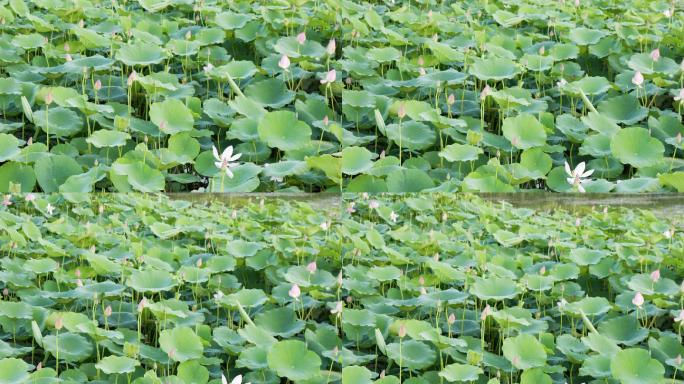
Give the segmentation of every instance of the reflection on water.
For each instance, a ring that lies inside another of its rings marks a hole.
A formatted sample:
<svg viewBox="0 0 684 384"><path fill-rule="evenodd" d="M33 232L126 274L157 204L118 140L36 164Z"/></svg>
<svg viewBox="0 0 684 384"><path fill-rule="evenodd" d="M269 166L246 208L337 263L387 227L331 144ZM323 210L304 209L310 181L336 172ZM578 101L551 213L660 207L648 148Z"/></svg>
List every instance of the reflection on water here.
<svg viewBox="0 0 684 384"><path fill-rule="evenodd" d="M520 193L486 193L478 194L481 198L491 201L506 201L515 206L546 210L559 208L571 210L577 209L579 210L594 207L612 206L617 207L627 207L651 210L655 212L669 215L684 214L684 194L669 193L649 194L620 194L598 193L574 194L563 194L548 192L524 192Z"/></svg>
<svg viewBox="0 0 684 384"><path fill-rule="evenodd" d="M168 196L173 199L187 200L193 202L204 202L219 201L228 205L239 205L257 201L261 199L272 200L270 199L280 200L305 202L314 207L337 209L340 207L340 194L336 193L318 193L314 194L304 193L169 193Z"/></svg>
<svg viewBox="0 0 684 384"><path fill-rule="evenodd" d="M669 215L684 214L684 194L669 193L651 194L620 194L598 193L575 194L533 191L529 192L509 193L482 193L476 194L485 200L492 201L506 201L515 206L546 210L559 208L571 210L580 210L593 207L618 206L652 210L657 213ZM170 198L199 202L212 201L220 201L226 204L241 204L262 199L275 199L307 202L313 206L328 209L339 209L341 202L341 195L337 193L318 193L314 194L302 193L169 193ZM345 200L353 200L356 194L350 193L345 193Z"/></svg>

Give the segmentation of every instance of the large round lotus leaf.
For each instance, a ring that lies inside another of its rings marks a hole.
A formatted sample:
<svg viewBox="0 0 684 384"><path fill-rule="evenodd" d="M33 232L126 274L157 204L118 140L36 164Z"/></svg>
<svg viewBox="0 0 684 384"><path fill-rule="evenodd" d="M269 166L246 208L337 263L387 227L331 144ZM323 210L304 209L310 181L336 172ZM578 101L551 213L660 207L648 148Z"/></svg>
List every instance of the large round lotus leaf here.
<svg viewBox="0 0 684 384"><path fill-rule="evenodd" d="M595 250L584 248L578 248L571 250L568 257L574 264L582 266L598 264L603 258L607 256L606 252L602 250Z"/></svg>
<svg viewBox="0 0 684 384"><path fill-rule="evenodd" d="M94 352L94 347L92 342L80 334L65 332L58 335L50 335L43 337L43 346L46 351L50 352L53 356L57 356L57 349L59 349L59 358L61 361L72 362L78 362L88 359Z"/></svg>
<svg viewBox="0 0 684 384"><path fill-rule="evenodd" d="M44 192L56 192L63 183L71 176L82 173L82 168L73 158L65 155L53 155L40 158L35 164L35 174L39 184Z"/></svg>
<svg viewBox="0 0 684 384"><path fill-rule="evenodd" d="M136 367L140 365L139 361L128 357L122 356L107 356L99 361L95 366L96 368L100 370L106 374L116 374L133 373Z"/></svg>
<svg viewBox="0 0 684 384"><path fill-rule="evenodd" d="M514 281L510 279L491 277L483 279L479 277L471 287L470 293L482 300L502 300L514 298L518 295L519 289Z"/></svg>
<svg viewBox="0 0 684 384"><path fill-rule="evenodd" d="M127 140L131 138L131 137L128 133L124 132L110 130L106 130L102 129L104 130L99 130L92 133L91 136L86 139L87 142L93 144L96 148L111 147L116 147L125 145Z"/></svg>
<svg viewBox="0 0 684 384"><path fill-rule="evenodd" d="M374 95L367 91L347 90L343 90L342 95L343 105L358 108L374 108L376 101Z"/></svg>
<svg viewBox="0 0 684 384"><path fill-rule="evenodd" d="M0 166L0 192L10 192L10 184L19 184L21 192L30 192L34 189L36 182L35 174L33 169L31 166L13 162L8 162Z"/></svg>
<svg viewBox="0 0 684 384"><path fill-rule="evenodd" d="M639 274L633 274L628 283L628 287L632 290L647 295L660 295L669 296L676 295L679 289L679 285L669 278L662 277L656 283L650 278L650 274L641 273Z"/></svg>
<svg viewBox="0 0 684 384"><path fill-rule="evenodd" d="M390 124L386 126L386 134L388 138L403 149L416 150L426 149L432 146L435 142L436 138L436 134L433 128L426 124L418 121L405 121L400 124Z"/></svg>
<svg viewBox="0 0 684 384"><path fill-rule="evenodd" d="M305 161L289 160L284 160L286 161L281 161L264 165L263 171L263 175L269 178L280 178L293 175L297 175L301 174L305 172L309 169L307 164Z"/></svg>
<svg viewBox="0 0 684 384"><path fill-rule="evenodd" d="M443 150L439 152L439 156L444 158L448 161L452 162L461 161L472 161L477 160L479 155L483 153L483 150L480 148L472 145L464 144L453 144L446 146Z"/></svg>
<svg viewBox="0 0 684 384"><path fill-rule="evenodd" d="M211 182L211 192L229 193L234 192L242 192L244 193L251 192L258 188L260 182L257 176L261 172L262 168L253 163L244 163L232 168L233 177L228 177L221 173L215 175Z"/></svg>
<svg viewBox="0 0 684 384"><path fill-rule="evenodd" d="M615 379L619 380L621 384L659 384L663 382L664 378L665 370L661 363L651 357L647 350L635 348L618 351L613 357L610 363L610 368L612 375Z"/></svg>
<svg viewBox="0 0 684 384"><path fill-rule="evenodd" d="M398 60L401 58L401 52L397 49L393 47L385 47L383 48L374 48L370 49L367 53L367 57L372 60L382 63L390 62Z"/></svg>
<svg viewBox="0 0 684 384"><path fill-rule="evenodd" d="M540 72L550 70L554 62L554 58L550 56L544 56L536 54L526 54L520 59L520 63L522 63L525 67L531 71Z"/></svg>
<svg viewBox="0 0 684 384"><path fill-rule="evenodd" d="M431 177L425 172L419 169L399 169L389 173L386 180L388 192L419 192L425 189L434 188L434 183Z"/></svg>
<svg viewBox="0 0 684 384"><path fill-rule="evenodd" d="M208 369L201 365L198 360L190 360L179 364L177 371L178 371L177 376L182 379L185 383L192 384L204 384L208 383L209 379L209 373Z"/></svg>
<svg viewBox="0 0 684 384"><path fill-rule="evenodd" d="M29 305L23 302L16 302L2 301L0 304L0 316L1 316L13 319L32 319L33 317L32 306Z"/></svg>
<svg viewBox="0 0 684 384"><path fill-rule="evenodd" d="M634 125L648 116L648 109L640 105L638 99L634 96L630 94L624 94L626 95L616 96L602 101L598 106L598 111L605 116L612 119L617 122L627 125Z"/></svg>
<svg viewBox="0 0 684 384"><path fill-rule="evenodd" d="M372 377L373 373L365 367L359 366L347 366L342 369L342 384L372 384L373 382Z"/></svg>
<svg viewBox="0 0 684 384"><path fill-rule="evenodd" d="M449 382L464 382L477 381L479 377L483 372L481 368L476 366L465 364L460 364L456 363L445 366L443 370L438 374Z"/></svg>
<svg viewBox="0 0 684 384"><path fill-rule="evenodd" d="M165 181L163 174L159 171L142 162L138 161L128 166L127 168L128 181L133 188L141 192L157 192L164 189Z"/></svg>
<svg viewBox="0 0 684 384"><path fill-rule="evenodd" d="M661 185L658 178L644 177L635 177L625 180L619 180L615 187L615 192L622 193L638 193L655 192L661 189Z"/></svg>
<svg viewBox="0 0 684 384"><path fill-rule="evenodd" d="M285 151L301 149L307 145L311 140L311 129L309 125L302 121L297 120L296 113L289 111L273 111L266 114L261 120L258 125L258 131L260 139L266 143L269 147L274 147Z"/></svg>
<svg viewBox="0 0 684 384"><path fill-rule="evenodd" d="M300 332L304 329L305 323L303 320L298 319L296 314L292 308L288 307L282 307L259 313L256 317L254 321L257 326L275 336L278 336L284 338L289 338Z"/></svg>
<svg viewBox="0 0 684 384"><path fill-rule="evenodd" d="M592 45L598 43L600 39L606 35L606 31L591 29L583 27L574 28L569 32L568 36L570 40L579 45Z"/></svg>
<svg viewBox="0 0 684 384"><path fill-rule="evenodd" d="M35 49L43 47L47 42L46 38L40 34L36 33L32 33L30 34L19 34L15 36L12 40L12 44L18 47L25 49Z"/></svg>
<svg viewBox="0 0 684 384"><path fill-rule="evenodd" d="M670 186L680 193L684 192L684 172L679 171L679 172L668 173L659 175L659 180L663 185ZM2 182L2 167L0 167L0 188L1 190L3 185Z"/></svg>
<svg viewBox="0 0 684 384"><path fill-rule="evenodd" d="M260 249L264 248L264 244L257 242L250 242L240 239L229 241L226 247L227 252L231 255L237 258L241 258L250 257L254 256Z"/></svg>
<svg viewBox="0 0 684 384"><path fill-rule="evenodd" d="M176 286L176 281L170 273L162 270L149 269L147 270L133 270L126 284L138 292L161 292L166 291Z"/></svg>
<svg viewBox="0 0 684 384"><path fill-rule="evenodd" d="M25 269L37 274L42 274L56 271L58 268L58 263L52 259L46 258L41 259L31 259L27 260L24 264Z"/></svg>
<svg viewBox="0 0 684 384"><path fill-rule="evenodd" d="M600 133L607 137L611 137L621 129L620 126L615 123L614 120L602 114L594 112L591 112L581 118L582 123L587 126L591 129Z"/></svg>
<svg viewBox="0 0 684 384"><path fill-rule="evenodd" d="M304 266L293 266L288 269L284 276L288 282L304 287L314 286L323 287L332 287L336 281L335 277L329 271L322 269L318 269L312 273Z"/></svg>
<svg viewBox="0 0 684 384"><path fill-rule="evenodd" d="M572 313L578 316L583 313L588 316L596 316L607 313L611 308L611 304L606 298L602 297L586 297L581 300L569 304L565 306L565 311Z"/></svg>
<svg viewBox="0 0 684 384"><path fill-rule="evenodd" d="M546 132L544 127L533 115L524 113L514 117L506 118L503 122L502 130L504 135L515 147L523 150L534 147L543 146L546 142Z"/></svg>
<svg viewBox="0 0 684 384"><path fill-rule="evenodd" d="M403 368L407 368L411 370L417 370L424 369L431 366L435 363L437 355L435 351L427 344L423 342L414 340L408 340L404 339L401 344L401 354L400 351L400 343L397 342L389 344L386 347L388 357L392 359Z"/></svg>
<svg viewBox="0 0 684 384"><path fill-rule="evenodd" d="M158 126L161 131L167 134L174 134L180 132L189 131L193 129L194 119L191 111L184 103L177 99L168 99L158 103L153 103L150 107L150 120Z"/></svg>
<svg viewBox="0 0 684 384"><path fill-rule="evenodd" d="M253 76L257 71L257 69L253 62L248 60L243 61L232 61L229 63L218 68L212 72L212 74L217 72L219 74L217 76L222 78L223 73L230 75L230 77L236 80L240 79L244 79Z"/></svg>
<svg viewBox="0 0 684 384"><path fill-rule="evenodd" d="M624 164L629 164L637 168L653 166L662 160L665 149L663 144L657 139L650 136L648 130L638 127L632 127L623 129L614 135L611 140L610 145L612 155Z"/></svg>
<svg viewBox="0 0 684 384"><path fill-rule="evenodd" d="M190 132L181 132L171 136L168 141L168 151L160 155L160 158L165 162L175 162L181 164L191 163L196 158L200 151L200 145L196 138L191 136ZM173 161L170 161L165 157L171 157ZM167 154L171 156L164 156Z"/></svg>
<svg viewBox="0 0 684 384"><path fill-rule="evenodd" d="M260 289L242 289L239 291L224 297L222 301L226 304L233 307L237 307L238 303L245 308L254 307L262 305L268 301L268 298L264 292Z"/></svg>
<svg viewBox="0 0 684 384"><path fill-rule="evenodd" d="M34 124L40 127L45 132L49 132L50 136L63 137L68 137L77 133L83 129L84 123L80 116L74 111L68 108L60 107L55 107L47 109L47 112L43 109L37 111L33 113Z"/></svg>
<svg viewBox="0 0 684 384"><path fill-rule="evenodd" d="M636 317L632 315L626 315L600 322L598 328L600 334L609 338L618 343L623 344L628 346L632 346L644 340L648 335L648 330L640 325Z"/></svg>
<svg viewBox="0 0 684 384"><path fill-rule="evenodd" d="M661 57L656 61L654 61L649 53L636 53L630 57L626 64L633 70L641 72L643 74L651 74L656 73L673 75L679 72L679 66L673 59L666 57Z"/></svg>
<svg viewBox="0 0 684 384"><path fill-rule="evenodd" d="M543 368L533 368L524 371L521 375L520 380L520 384L552 384L553 382L552 378L544 372Z"/></svg>
<svg viewBox="0 0 684 384"><path fill-rule="evenodd" d="M289 103L294 99L295 93L287 88L285 83L281 80L277 78L270 78L259 82L250 84L245 90L245 95L254 101L271 108L279 108Z"/></svg>
<svg viewBox="0 0 684 384"><path fill-rule="evenodd" d="M253 17L251 14L228 12L217 13L214 19L215 23L222 28L227 30L231 30L243 28Z"/></svg>
<svg viewBox="0 0 684 384"><path fill-rule="evenodd" d="M367 275L369 278L383 282L395 280L399 279L401 277L402 273L400 269L396 267L391 265L385 266L374 266L368 271Z"/></svg>
<svg viewBox="0 0 684 384"><path fill-rule="evenodd" d="M610 90L611 86L610 82L604 77L598 76L596 77L585 77L568 85L568 88L572 90L583 91L587 95L596 95L604 93Z"/></svg>
<svg viewBox="0 0 684 384"><path fill-rule="evenodd" d="M463 181L463 191L492 192L492 193L505 192L514 192L515 188L509 184L501 180L500 178L493 174L478 172L472 172L466 176Z"/></svg>
<svg viewBox="0 0 684 384"><path fill-rule="evenodd" d="M518 68L515 62L511 60L503 58L489 58L485 59L476 59L470 68L470 73L481 80L488 80L499 81L512 78L516 76L518 72Z"/></svg>
<svg viewBox="0 0 684 384"><path fill-rule="evenodd" d="M4 133L0 133L0 162L3 162L9 160L21 152L19 148L20 140L14 136Z"/></svg>
<svg viewBox="0 0 684 384"><path fill-rule="evenodd" d="M285 340L278 342L272 346L268 353L267 357L268 367L276 372L280 376L296 382L315 378L319 375L321 360L317 354L308 350L304 342L297 340Z"/></svg>
<svg viewBox="0 0 684 384"><path fill-rule="evenodd" d="M547 354L542 343L537 340L533 335L527 334L522 334L515 337L505 339L502 348L504 356L511 362L514 367L524 370L537 367L542 367L546 365Z"/></svg>
<svg viewBox="0 0 684 384"><path fill-rule="evenodd" d="M347 147L342 150L341 155L341 159L342 172L349 175L354 175L367 172L373 165L373 159L378 155L376 155L364 147Z"/></svg>
<svg viewBox="0 0 684 384"><path fill-rule="evenodd" d="M161 47L155 44L136 42L138 43L123 45L118 51L116 55L117 60L118 60L129 66L133 66L138 65L145 66L159 63L165 59L165 54Z"/></svg>
<svg viewBox="0 0 684 384"><path fill-rule="evenodd" d="M189 360L202 358L204 349L201 338L190 328L183 326L164 330L160 333L159 340L160 347L173 361L182 362Z"/></svg>
<svg viewBox="0 0 684 384"><path fill-rule="evenodd" d="M579 49L576 45L568 43L558 43L553 45L549 51L550 55L554 57L555 60L560 61L572 59L576 58L579 53Z"/></svg>
<svg viewBox="0 0 684 384"><path fill-rule="evenodd" d="M521 155L519 166L514 168L513 175L518 178L527 177L525 178L534 179L543 178L551 169L553 165L552 158L539 147L536 147L525 150Z"/></svg>
<svg viewBox="0 0 684 384"><path fill-rule="evenodd" d="M5 358L0 360L0 384L14 384L23 383L29 379L28 369L29 371L29 365L21 359L11 358Z"/></svg>
<svg viewBox="0 0 684 384"><path fill-rule="evenodd" d="M314 58L321 58L325 53L325 48L319 43L311 39L307 39L303 44L299 44L295 36L281 37L275 45L274 48L278 53L285 55L291 58L307 57Z"/></svg>
<svg viewBox="0 0 684 384"><path fill-rule="evenodd" d="M21 83L15 79L10 77L11 78L0 78L0 95L22 95L22 90Z"/></svg>

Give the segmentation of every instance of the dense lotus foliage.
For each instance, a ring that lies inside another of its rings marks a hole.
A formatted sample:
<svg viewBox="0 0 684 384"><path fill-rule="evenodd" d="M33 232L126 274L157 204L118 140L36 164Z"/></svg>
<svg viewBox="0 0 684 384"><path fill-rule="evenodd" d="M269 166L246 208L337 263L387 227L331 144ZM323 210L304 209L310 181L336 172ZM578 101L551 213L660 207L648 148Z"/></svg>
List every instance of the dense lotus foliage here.
<svg viewBox="0 0 684 384"><path fill-rule="evenodd" d="M0 5L0 191L88 192L93 191L188 191L241 192L281 190L412 191L426 190L500 192L537 188L556 191L625 192L684 191L683 126L681 122L684 21L681 3L666 1L470 1L404 0L375 2L322 0L292 1L139 0L135 1L37 1L9 0ZM578 177L574 170L583 163L588 177Z"/></svg>
<svg viewBox="0 0 684 384"><path fill-rule="evenodd" d="M682 354L684 250L681 221L644 210L609 207L543 210L521 208L468 195L356 195L306 202L254 197L225 202L218 198L183 199L141 194L79 195L7 195L0 206L0 383L50 383L219 384L223 380L247 383L437 384L452 383L524 384L579 383L648 384L682 382Z"/></svg>

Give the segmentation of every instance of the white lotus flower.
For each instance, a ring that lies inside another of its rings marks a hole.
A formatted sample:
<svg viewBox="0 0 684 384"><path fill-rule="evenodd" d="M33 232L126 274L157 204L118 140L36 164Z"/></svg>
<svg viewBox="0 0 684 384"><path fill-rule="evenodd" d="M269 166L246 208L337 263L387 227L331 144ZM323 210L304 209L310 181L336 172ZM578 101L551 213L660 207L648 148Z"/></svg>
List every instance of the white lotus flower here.
<svg viewBox="0 0 684 384"><path fill-rule="evenodd" d="M233 147L229 146L219 155L217 148L213 145L213 154L216 160L215 165L218 169L224 170L229 178L233 178L233 174L230 168L240 164L234 161L238 160L242 154L237 154L233 155Z"/></svg>
<svg viewBox="0 0 684 384"><path fill-rule="evenodd" d="M580 192L584 193L585 190L581 184L591 180L588 177L593 174L594 170L589 170L585 172L585 162L579 163L574 170L571 170L570 165L565 161L565 171L569 177L566 179L569 184L577 188Z"/></svg>
<svg viewBox="0 0 684 384"><path fill-rule="evenodd" d="M230 384L242 384L242 375L237 375L239 376L234 377ZM227 378L222 374L221 380L222 384L228 384ZM244 383L247 384L251 384L249 383Z"/></svg>

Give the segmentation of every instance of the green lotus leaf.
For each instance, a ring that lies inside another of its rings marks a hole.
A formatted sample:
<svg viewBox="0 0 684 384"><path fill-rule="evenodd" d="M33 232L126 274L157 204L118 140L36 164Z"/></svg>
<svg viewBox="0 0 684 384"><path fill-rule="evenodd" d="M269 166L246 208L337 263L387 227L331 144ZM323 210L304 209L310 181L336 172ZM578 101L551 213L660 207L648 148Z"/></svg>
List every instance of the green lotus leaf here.
<svg viewBox="0 0 684 384"><path fill-rule="evenodd" d="M624 164L629 164L637 168L653 166L662 160L665 149L663 144L658 139L652 138L647 129L636 127L632 127L623 129L615 134L611 140L610 145L611 151L613 156Z"/></svg>
<svg viewBox="0 0 684 384"><path fill-rule="evenodd" d="M656 62L652 59L649 53L636 53L629 58L627 64L632 70L640 72L647 75L657 73L661 74L674 75L680 71L679 66L675 61L667 57L660 57Z"/></svg>
<svg viewBox="0 0 684 384"><path fill-rule="evenodd" d="M533 115L527 114L522 114L518 116L506 118L503 123L502 129L505 137L512 143L514 147L525 150L529 148L543 146L546 142L546 132L544 127Z"/></svg>
<svg viewBox="0 0 684 384"><path fill-rule="evenodd" d="M29 380L29 375L28 371L30 366L21 359L13 358L4 358L0 360L0 384L16 384L25 382Z"/></svg>
<svg viewBox="0 0 684 384"><path fill-rule="evenodd" d="M148 269L146 270L134 270L126 282L127 285L138 292L160 292L168 290L174 287L177 283L171 274L162 270Z"/></svg>
<svg viewBox="0 0 684 384"><path fill-rule="evenodd" d="M544 372L543 368L533 368L524 371L521 375L520 380L520 384L552 384L553 382L552 378Z"/></svg>
<svg viewBox="0 0 684 384"><path fill-rule="evenodd" d="M383 48L373 48L368 51L367 56L370 59L382 63L397 61L401 58L401 52L397 49L393 47L385 47Z"/></svg>
<svg viewBox="0 0 684 384"><path fill-rule="evenodd" d="M295 93L287 89L286 85L281 79L273 78L250 84L245 90L244 94L252 100L269 107L274 108L280 108L290 103L294 99Z"/></svg>
<svg viewBox="0 0 684 384"><path fill-rule="evenodd" d="M311 127L303 121L299 121L294 113L289 111L275 111L273 112L268 112L261 120L258 125L258 131L260 139L264 141L268 146L280 149L284 151L297 150L302 148L311 142Z"/></svg>
<svg viewBox="0 0 684 384"><path fill-rule="evenodd" d="M388 174L386 180L388 192L417 192L434 187L434 183L431 177L424 171L417 169L398 169Z"/></svg>
<svg viewBox="0 0 684 384"><path fill-rule="evenodd" d="M446 146L443 150L439 152L439 156L444 158L448 161L452 162L461 161L473 161L478 159L479 155L483 153L482 149L478 147L466 144L453 144Z"/></svg>
<svg viewBox="0 0 684 384"><path fill-rule="evenodd" d="M128 357L122 356L107 356L99 361L95 366L96 368L100 370L106 374L118 374L133 373L136 367L140 365L139 361Z"/></svg>
<svg viewBox="0 0 684 384"><path fill-rule="evenodd" d="M634 125L648 116L648 109L640 105L636 97L632 95L623 95L621 96L616 96L601 102L598 106L598 111L607 117L612 119L617 122L627 125Z"/></svg>
<svg viewBox="0 0 684 384"><path fill-rule="evenodd" d="M514 282L509 279L492 277L485 279L477 279L470 289L470 293L476 296L482 300L502 300L514 298L519 294L519 289Z"/></svg>
<svg viewBox="0 0 684 384"><path fill-rule="evenodd" d="M342 369L342 384L373 384L372 376L372 372L366 368L361 366L347 366Z"/></svg>
<svg viewBox="0 0 684 384"><path fill-rule="evenodd" d="M243 28L247 23L249 21L253 19L253 16L250 14L236 13L228 11L229 12L222 12L215 15L214 21L217 25L224 29L229 30L233 30Z"/></svg>
<svg viewBox="0 0 684 384"><path fill-rule="evenodd" d="M306 344L298 340L284 340L278 342L269 349L267 357L268 367L273 370L281 377L294 381L298 381L309 380L319 376L321 361L320 357L315 353L308 350Z"/></svg>
<svg viewBox="0 0 684 384"><path fill-rule="evenodd" d="M91 357L94 352L94 346L92 342L85 337L79 334L68 332L64 332L57 335L50 335L43 337L43 346L45 350L49 352L54 356L59 355L59 360L72 363L83 361ZM59 354L57 351L59 348Z"/></svg>
<svg viewBox="0 0 684 384"><path fill-rule="evenodd" d="M163 330L159 336L159 344L161 349L168 355L171 360L179 362L184 362L189 360L198 359L203 356L204 348L200 337L189 327L175 327L175 328Z"/></svg>
<svg viewBox="0 0 684 384"><path fill-rule="evenodd" d="M82 173L82 168L73 158L65 155L53 155L40 158L35 164L34 168L37 181L44 192L56 192L59 188L69 177Z"/></svg>
<svg viewBox="0 0 684 384"><path fill-rule="evenodd" d="M19 148L21 141L15 137L15 136L3 133L0 133L0 162L10 160L21 152Z"/></svg>
<svg viewBox="0 0 684 384"><path fill-rule="evenodd" d="M99 130L92 133L91 136L86 139L87 142L93 144L96 148L111 147L117 147L125 145L127 140L131 138L130 134L124 132L108 130Z"/></svg>
<svg viewBox="0 0 684 384"><path fill-rule="evenodd" d="M400 351L400 343L397 342L388 344L386 348L388 357L392 359L403 368L407 368L411 370L415 370L424 369L431 366L435 363L437 356L436 352L426 343L414 340L403 340L401 344L401 354Z"/></svg>
<svg viewBox="0 0 684 384"><path fill-rule="evenodd" d="M527 334L522 334L515 337L504 339L502 348L503 354L512 364L516 368L524 370L537 367L542 367L546 365L547 354L542 343L537 340L534 336Z"/></svg>
<svg viewBox="0 0 684 384"><path fill-rule="evenodd" d="M648 336L648 330L640 325L635 316L626 315L603 321L598 326L598 330L602 335L607 337L618 343L629 346L633 346L642 341Z"/></svg>
<svg viewBox="0 0 684 384"><path fill-rule="evenodd" d="M489 58L485 59L476 59L470 68L470 73L479 79L485 81L491 80L494 81L499 81L515 77L519 71L517 65L511 60L503 58Z"/></svg>
<svg viewBox="0 0 684 384"><path fill-rule="evenodd" d="M257 326L275 336L278 336L284 338L289 338L300 332L304 329L305 324L303 320L298 319L293 309L286 307L278 308L263 312L256 316L254 321Z"/></svg>
<svg viewBox="0 0 684 384"><path fill-rule="evenodd" d="M158 103L153 103L150 107L150 120L159 127L160 131L171 135L176 133L188 131L192 130L194 123L194 119L191 111L182 101L175 99L169 99Z"/></svg>
<svg viewBox="0 0 684 384"><path fill-rule="evenodd" d="M572 28L568 35L569 39L576 44L584 46L596 44L607 34L605 31L601 30L592 29L584 27L580 27L576 28Z"/></svg>
<svg viewBox="0 0 684 384"><path fill-rule="evenodd" d="M363 173L369 170L373 165L373 159L377 156L373 153L364 147L346 147L341 152L341 162L342 172L349 175L355 175Z"/></svg>
<svg viewBox="0 0 684 384"><path fill-rule="evenodd" d="M74 111L68 108L60 107L54 107L47 110L39 110L34 112L33 115L34 123L51 136L60 137L69 137L74 135L81 131L84 127L83 119Z"/></svg>
<svg viewBox="0 0 684 384"><path fill-rule="evenodd" d="M162 49L162 48L155 44L136 42L136 43L124 45L116 52L116 59L129 66L133 66L137 65L142 66L146 66L160 63L167 57Z"/></svg>
<svg viewBox="0 0 684 384"><path fill-rule="evenodd" d="M621 384L651 384L662 383L664 379L665 370L661 363L651 357L647 350L636 348L620 350L611 360L610 364L610 368L613 378L619 380Z"/></svg>
<svg viewBox="0 0 684 384"><path fill-rule="evenodd" d="M483 374L483 370L479 367L471 365L465 364L460 364L456 363L445 366L443 370L439 374L440 377L442 377L449 382L464 382L477 381L480 375Z"/></svg>

